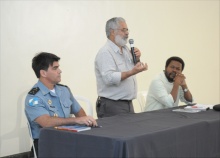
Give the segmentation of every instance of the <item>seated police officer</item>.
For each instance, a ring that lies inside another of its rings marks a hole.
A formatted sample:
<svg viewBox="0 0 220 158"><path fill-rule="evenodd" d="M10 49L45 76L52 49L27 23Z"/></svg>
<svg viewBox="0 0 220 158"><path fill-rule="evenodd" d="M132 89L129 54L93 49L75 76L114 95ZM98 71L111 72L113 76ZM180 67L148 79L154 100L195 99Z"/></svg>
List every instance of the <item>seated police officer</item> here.
<svg viewBox="0 0 220 158"><path fill-rule="evenodd" d="M39 137L40 129L44 127L53 127L63 125L77 124L81 124L89 126L97 126L96 120L92 117L87 115L83 109L75 99L71 93L70 89L66 86L58 84L61 80L61 71L59 67L59 62L60 58L53 54L44 52L41 52L35 56L32 60L32 67L36 75L39 80L38 81L29 92L26 98L25 103L25 112L30 123L32 134L34 139L34 143L36 151L38 151L38 141ZM74 114L76 117L70 117L70 114ZM33 154L33 148L32 150L32 156Z"/></svg>

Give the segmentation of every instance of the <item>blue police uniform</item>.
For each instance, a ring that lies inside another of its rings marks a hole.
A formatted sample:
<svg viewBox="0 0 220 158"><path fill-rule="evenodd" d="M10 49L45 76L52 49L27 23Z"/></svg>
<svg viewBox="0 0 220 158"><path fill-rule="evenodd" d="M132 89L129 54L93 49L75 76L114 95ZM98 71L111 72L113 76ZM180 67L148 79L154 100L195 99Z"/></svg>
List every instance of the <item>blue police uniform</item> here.
<svg viewBox="0 0 220 158"><path fill-rule="evenodd" d="M39 137L40 130L42 127L34 121L37 117L41 116L46 114L51 116L58 115L58 117L66 118L70 117L70 114L75 114L79 112L81 108L79 104L73 96L67 86L57 84L54 88L55 89L55 93L54 93L47 88L41 81L38 81L33 87L29 93L28 94L25 100L25 112L30 123L32 134L34 139L38 139Z"/></svg>

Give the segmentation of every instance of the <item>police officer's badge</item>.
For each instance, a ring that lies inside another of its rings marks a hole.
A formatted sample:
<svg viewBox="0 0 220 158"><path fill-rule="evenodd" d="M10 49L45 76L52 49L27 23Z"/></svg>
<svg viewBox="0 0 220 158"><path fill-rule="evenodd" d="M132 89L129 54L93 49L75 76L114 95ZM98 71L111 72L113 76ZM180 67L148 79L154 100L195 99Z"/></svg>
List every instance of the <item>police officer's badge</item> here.
<svg viewBox="0 0 220 158"><path fill-rule="evenodd" d="M52 103L52 102L49 98L48 103L50 106Z"/></svg>

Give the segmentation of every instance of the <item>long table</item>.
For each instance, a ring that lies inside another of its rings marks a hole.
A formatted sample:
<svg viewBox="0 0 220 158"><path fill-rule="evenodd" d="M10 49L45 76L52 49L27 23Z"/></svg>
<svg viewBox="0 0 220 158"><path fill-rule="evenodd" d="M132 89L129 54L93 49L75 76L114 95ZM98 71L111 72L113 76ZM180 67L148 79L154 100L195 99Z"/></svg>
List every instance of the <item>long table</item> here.
<svg viewBox="0 0 220 158"><path fill-rule="evenodd" d="M160 158L164 157L175 158L181 157L182 158L190 158L194 157L197 158L220 157L220 112L210 110L197 113L193 113L173 112L174 107L169 109L133 114L125 114L97 120L98 124L103 126L100 128L93 128L89 131L77 132L63 131L52 128L43 128L40 133L39 144L39 157L72 157L81 158L79 157L90 158L92 157L97 158L121 158L119 157L128 158L151 158L156 157Z"/></svg>

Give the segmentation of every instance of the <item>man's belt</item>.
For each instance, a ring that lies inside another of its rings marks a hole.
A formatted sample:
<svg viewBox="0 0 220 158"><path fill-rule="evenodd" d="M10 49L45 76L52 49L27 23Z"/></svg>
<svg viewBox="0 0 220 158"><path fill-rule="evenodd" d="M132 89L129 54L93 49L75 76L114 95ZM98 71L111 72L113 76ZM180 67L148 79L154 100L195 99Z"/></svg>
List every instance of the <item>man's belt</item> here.
<svg viewBox="0 0 220 158"><path fill-rule="evenodd" d="M123 99L115 100L103 97L99 97L99 99L103 99L102 98L104 99L116 101L128 102L132 102L132 100L125 100Z"/></svg>

